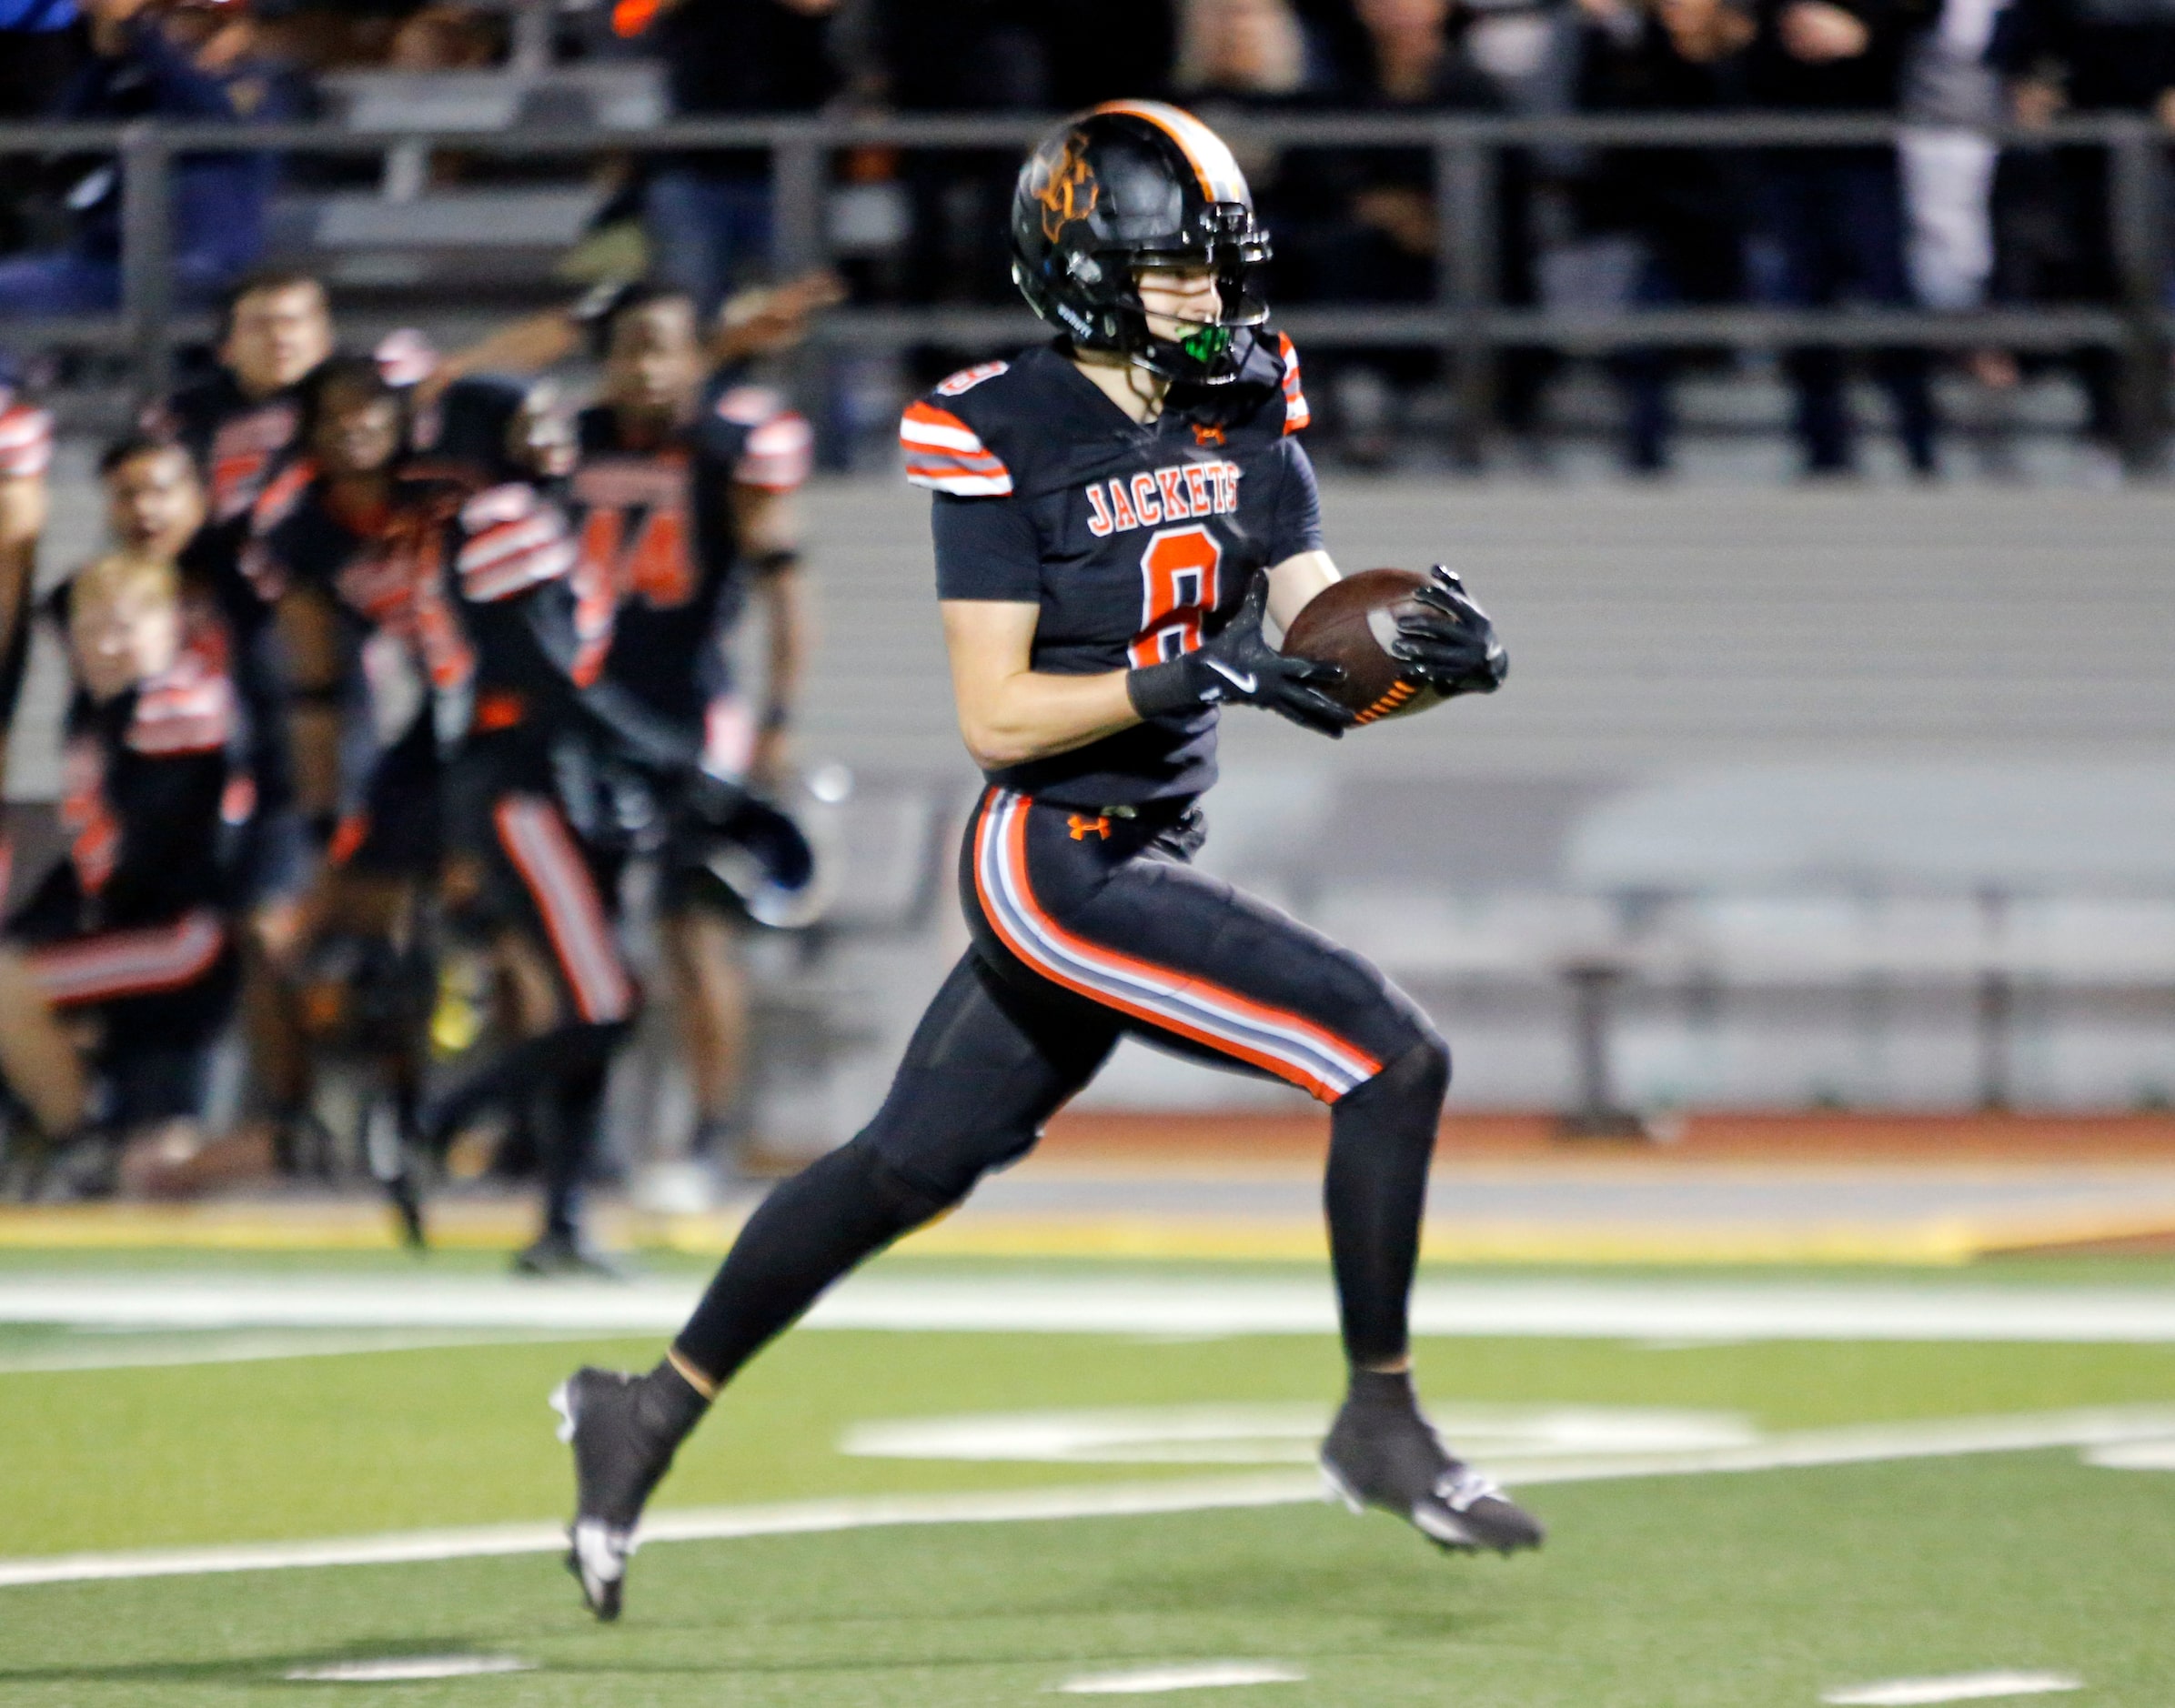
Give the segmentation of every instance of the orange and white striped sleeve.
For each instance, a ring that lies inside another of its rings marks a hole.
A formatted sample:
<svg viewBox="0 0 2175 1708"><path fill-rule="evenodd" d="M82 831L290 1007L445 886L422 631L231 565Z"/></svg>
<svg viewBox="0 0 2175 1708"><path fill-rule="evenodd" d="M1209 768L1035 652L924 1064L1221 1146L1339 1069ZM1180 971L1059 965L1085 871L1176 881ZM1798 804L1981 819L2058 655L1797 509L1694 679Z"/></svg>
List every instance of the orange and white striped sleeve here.
<svg viewBox="0 0 2175 1708"><path fill-rule="evenodd" d="M977 433L958 415L921 400L909 405L901 421L900 434L909 484L956 497L975 497L1010 496L1014 490L1012 474L1001 458L988 449Z"/></svg>
<svg viewBox="0 0 2175 1708"><path fill-rule="evenodd" d="M1300 363L1292 341L1287 334L1279 331L1277 335L1279 355L1283 368L1282 389L1284 406L1284 432L1287 435L1302 431L1311 424L1311 411L1303 389Z"/></svg>

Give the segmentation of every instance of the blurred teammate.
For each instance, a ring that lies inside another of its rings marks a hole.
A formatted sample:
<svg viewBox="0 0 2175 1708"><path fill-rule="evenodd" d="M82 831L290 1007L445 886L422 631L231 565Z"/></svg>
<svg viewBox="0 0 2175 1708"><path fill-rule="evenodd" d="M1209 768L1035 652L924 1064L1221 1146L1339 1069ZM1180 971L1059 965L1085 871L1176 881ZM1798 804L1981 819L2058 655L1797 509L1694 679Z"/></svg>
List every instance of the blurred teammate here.
<svg viewBox="0 0 2175 1708"><path fill-rule="evenodd" d="M649 794L717 823L737 804L739 792L700 772L699 744L650 712L600 671L609 609L574 574L579 558L567 520L548 488L571 454L537 394L523 383L466 377L446 390L432 465L399 501L416 531L419 585L438 588L468 654L460 683L438 688L440 702L455 696L460 712L439 726L462 731L448 767L446 903L453 919L493 945L513 992L523 1037L434 1108L427 1122L436 1133L456 1130L468 1111L490 1101L528 1097L545 1166L545 1227L517 1266L539 1275L606 1269L581 1237L581 1191L599 1134L608 1070L636 1014L639 995L615 939L618 878L626 849L615 808L618 785L628 773Z"/></svg>
<svg viewBox="0 0 2175 1708"><path fill-rule="evenodd" d="M172 394L146 412L145 427L184 444L196 460L207 494L206 524L186 569L216 602L233 644L232 673L257 744L253 761L267 826L299 828L307 804L297 799L285 674L289 658L307 676L325 677L329 665L300 648L308 637L285 636L238 570L255 506L267 483L293 455L301 417L297 389L335 348L329 303L321 282L307 273L277 269L247 276L229 293L214 375ZM279 1147L287 1150L306 1123L307 1055L283 989L303 924L299 905L301 849L294 845L249 922L247 1015L252 1054ZM267 839L298 840L285 829L267 831ZM321 800L315 810L320 837L327 828Z"/></svg>
<svg viewBox="0 0 2175 1708"><path fill-rule="evenodd" d="M246 731L232 685L187 638L180 576L170 557L124 549L88 565L54 600L65 629L76 686L67 722L62 823L70 839L67 853L9 922L0 959L0 1070L51 1148L79 1135L94 1115L86 1062L106 1087L101 1124L115 1136L154 1132L194 1153L212 1045L229 1018L238 974L229 920L247 900L254 798ZM187 462L174 449L129 443L114 453L120 467ZM78 1186L104 1185L103 1147Z"/></svg>
<svg viewBox="0 0 2175 1708"><path fill-rule="evenodd" d="M429 1005L431 954L424 916L440 869L439 740L433 708L434 684L458 681L467 657L451 614L435 606L436 586L418 577L413 522L402 513L399 472L409 437L407 397L368 359L333 356L298 387L298 454L265 487L253 508L252 537L243 557L244 578L277 618L289 662L287 687L304 801L333 825L283 975L281 994L309 1016L314 1035L359 1045L378 1063L403 1132L413 1128L423 1066L421 1028ZM302 1056L288 1091L296 1108L310 1101L309 1060ZM394 1158L374 1160L399 1196L405 1178Z"/></svg>
<svg viewBox="0 0 2175 1708"><path fill-rule="evenodd" d="M297 390L307 375L333 353L335 338L328 301L321 283L307 274L278 270L253 276L236 286L229 298L217 353L219 368L211 377L178 390L146 412L146 427L172 436L187 447L202 470L208 492L210 526L224 538L230 561L239 554L255 501L296 442L300 417Z"/></svg>
<svg viewBox="0 0 2175 1708"><path fill-rule="evenodd" d="M811 430L772 391L737 381L730 367L707 371L694 302L680 294L642 289L627 292L605 319L604 398L579 417L579 464L570 485L586 559L608 573L618 608L607 674L700 749L712 776L769 790L783 781L789 732L806 651L806 608L799 559L800 523L792 496L810 472ZM696 1153L730 1168L740 1146L733 1123L745 1041L747 1001L729 916L703 900L720 894L703 865L707 828L668 819L660 847L660 932L697 1108ZM733 681L730 642L751 595L764 615L768 656L760 706L752 705Z"/></svg>
<svg viewBox="0 0 2175 1708"><path fill-rule="evenodd" d="M908 409L901 429L911 480L931 489L938 585L962 735L990 781L962 849L962 896L973 943L931 1004L878 1115L854 1140L779 1187L757 1211L663 1361L641 1377L584 1368L553 1395L573 1448L579 1493L569 1563L599 1617L616 1617L637 1519L680 1442L741 1366L853 1265L960 1201L985 1170L1019 1160L1125 1034L1304 1087L1333 1110L1325 1200L1350 1383L1321 1462L1346 1500L1391 1509L1445 1547L1512 1550L1538 1544L1541 1527L1434 1435L1412 1387L1407 1313L1427 1176L1449 1074L1448 1050L1421 1011L1366 961L1189 867L1203 833L1195 802L1215 779L1215 722L1221 704L1251 705L1337 736L1352 718L1318 688L1334 670L1277 652L1263 635L1268 614L1285 626L1337 573L1324 549L1312 469L1295 437L1309 417L1289 339L1265 336L1249 277L1269 253L1243 177L1224 144L1188 114L1151 103L1117 103L1073 119L1042 142L1021 175L1012 214L1015 278L1062 342L958 374ZM1493 690L1507 667L1487 619L1446 575L1397 626L1394 655L1444 694Z"/></svg>

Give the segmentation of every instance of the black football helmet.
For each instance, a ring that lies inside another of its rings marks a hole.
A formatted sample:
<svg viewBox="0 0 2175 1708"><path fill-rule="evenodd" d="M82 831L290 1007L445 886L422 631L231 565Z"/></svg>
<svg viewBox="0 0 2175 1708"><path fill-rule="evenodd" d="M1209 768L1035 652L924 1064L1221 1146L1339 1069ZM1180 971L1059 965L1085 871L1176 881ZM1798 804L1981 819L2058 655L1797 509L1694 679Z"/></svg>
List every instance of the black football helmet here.
<svg viewBox="0 0 2175 1708"><path fill-rule="evenodd" d="M1272 253L1268 236L1255 221L1250 190L1227 146L1205 124L1178 107L1148 101L1120 101L1099 105L1067 121L1035 147L1016 181L1012 224L1013 278L1031 306L1079 348L1114 352L1168 379L1211 384L1228 382L1238 370L1234 332L1264 322L1267 306L1254 286L1254 274ZM1154 336L1136 288L1134 268L1157 266L1213 267L1222 296L1222 315L1173 340Z"/></svg>

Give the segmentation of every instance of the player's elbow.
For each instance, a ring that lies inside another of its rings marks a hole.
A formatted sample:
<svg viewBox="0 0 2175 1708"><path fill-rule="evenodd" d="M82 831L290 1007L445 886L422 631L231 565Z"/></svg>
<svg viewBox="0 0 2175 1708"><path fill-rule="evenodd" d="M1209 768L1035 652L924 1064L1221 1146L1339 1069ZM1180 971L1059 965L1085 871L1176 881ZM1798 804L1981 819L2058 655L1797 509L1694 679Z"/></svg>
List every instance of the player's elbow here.
<svg viewBox="0 0 2175 1708"><path fill-rule="evenodd" d="M1023 731L1007 728L992 721L962 716L960 723L962 738L972 759L984 771L1002 769L1041 757L1039 750Z"/></svg>

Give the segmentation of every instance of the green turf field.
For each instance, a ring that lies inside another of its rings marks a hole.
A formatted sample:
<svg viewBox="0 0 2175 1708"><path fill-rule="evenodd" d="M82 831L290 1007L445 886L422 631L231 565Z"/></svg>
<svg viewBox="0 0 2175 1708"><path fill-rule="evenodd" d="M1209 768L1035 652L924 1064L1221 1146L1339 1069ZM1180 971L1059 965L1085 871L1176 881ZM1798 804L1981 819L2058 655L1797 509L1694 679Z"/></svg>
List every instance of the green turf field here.
<svg viewBox="0 0 2175 1708"><path fill-rule="evenodd" d="M1392 1520L1311 1503L1026 1522L953 1522L651 1545L636 1562L625 1622L596 1628L549 1553L0 1587L0 1704L261 1703L306 1696L364 1704L1025 1704L1081 1676L1239 1661L1304 1677L1150 1700L1279 1703L1500 1703L1529 1708L1777 1708L1878 1681L2004 1670L2076 1677L2081 1703L2165 1708L2175 1662L2175 1471L2103 1469L2071 1446L1717 1474L1603 1475L1531 1490L1554 1534L1542 1556L1508 1562L1445 1558ZM536 1340L355 1351L356 1335L90 1334L28 1325L0 1331L0 1556L216 1547L548 1520L562 1514L569 1476L542 1395L578 1361L646 1361L655 1342ZM839 1331L791 1336L750 1372L684 1454L656 1510L1302 1475L1291 1420L1333 1395L1338 1360L1327 1339L1273 1334L1206 1340ZM1767 1442L1818 1430L2175 1403L2175 1346L1757 1341L1700 1346L1508 1339L1431 1341L1421 1348L1424 1388L1442 1408L1500 1408L1514 1445L1522 1408L1550 1407ZM1275 1441L1007 1457L871 1458L840 1451L850 1431L878 1422L1187 1407L1286 1421ZM426 1653L524 1663L521 1673L398 1683L290 1683L289 1673ZM2163 1268L2035 1269L2026 1281L2165 1290ZM2015 1271L1973 1272L1989 1289L2020 1284ZM112 1368L25 1369L76 1358Z"/></svg>

